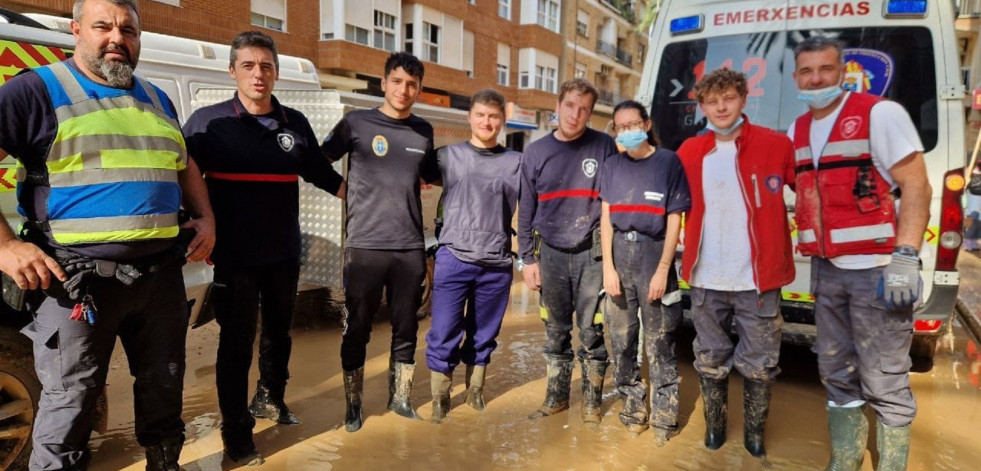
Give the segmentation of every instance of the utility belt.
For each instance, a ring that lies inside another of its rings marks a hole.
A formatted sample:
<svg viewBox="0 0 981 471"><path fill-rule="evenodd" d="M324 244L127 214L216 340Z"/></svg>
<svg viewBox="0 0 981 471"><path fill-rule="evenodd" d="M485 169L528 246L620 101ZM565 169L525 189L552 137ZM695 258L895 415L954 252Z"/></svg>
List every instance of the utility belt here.
<svg viewBox="0 0 981 471"><path fill-rule="evenodd" d="M638 231L614 231L614 239L624 240L630 242L638 242L655 241L660 242L664 240L664 237L657 238Z"/></svg>
<svg viewBox="0 0 981 471"><path fill-rule="evenodd" d="M544 243L554 250L562 253L571 254L577 254L589 250L592 257L596 260L602 260L602 248L600 232L599 228L597 226L592 232L590 236L576 244L575 246L567 248L557 247L550 244L546 241Z"/></svg>

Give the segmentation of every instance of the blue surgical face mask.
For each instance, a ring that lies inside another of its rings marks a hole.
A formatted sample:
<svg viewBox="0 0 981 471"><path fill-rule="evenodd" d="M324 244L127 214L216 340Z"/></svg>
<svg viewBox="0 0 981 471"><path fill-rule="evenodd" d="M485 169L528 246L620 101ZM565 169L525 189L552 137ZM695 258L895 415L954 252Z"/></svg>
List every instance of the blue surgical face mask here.
<svg viewBox="0 0 981 471"><path fill-rule="evenodd" d="M710 130L719 135L726 136L732 133L744 123L744 119L741 115L730 127L726 128L719 128L709 121L707 121L706 128Z"/></svg>
<svg viewBox="0 0 981 471"><path fill-rule="evenodd" d="M628 150L636 150L641 144L647 140L648 136L646 131L640 130L629 130L619 134L616 138L616 142Z"/></svg>
<svg viewBox="0 0 981 471"><path fill-rule="evenodd" d="M817 90L800 90L797 98L805 103L812 109L821 109L828 106L845 92L838 84Z"/></svg>

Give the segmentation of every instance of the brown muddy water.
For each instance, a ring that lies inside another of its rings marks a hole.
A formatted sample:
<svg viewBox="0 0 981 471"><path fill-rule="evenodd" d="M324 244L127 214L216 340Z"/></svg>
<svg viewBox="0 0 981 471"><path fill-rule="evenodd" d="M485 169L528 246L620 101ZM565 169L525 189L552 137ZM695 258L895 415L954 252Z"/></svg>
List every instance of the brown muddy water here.
<svg viewBox="0 0 981 471"><path fill-rule="evenodd" d="M572 409L557 415L532 421L525 417L541 403L545 388L545 368L541 353L544 331L538 315L537 293L528 292L517 276L510 307L488 373L485 393L488 408L480 414L466 406L462 367L454 373L453 408L442 425L406 419L386 411L389 326L385 320L376 322L365 371L365 421L363 429L353 434L343 430L344 398L339 356L340 329L336 327L295 331L287 401L303 423L296 426L275 425L266 419L257 421L255 441L266 460L261 470L436 470L440 471L531 470L823 470L829 454L824 391L819 382L814 354L802 347L784 346L766 434L767 461L754 459L742 448L742 382L734 373L730 385L728 442L717 452L703 447L704 422L697 378L693 370L690 328L680 335L678 352L681 383L681 433L662 448L655 448L650 430L634 438L616 418L622 404L606 379L603 422L596 430L586 428L580 419L581 385L578 366L573 375ZM981 350L958 324L943 340L932 371L911 377L920 412L913 424L909 470L981 470L981 380ZM180 462L187 471L234 469L234 465L223 458L214 380L218 328L214 323L189 333L184 416L187 426L187 440ZM121 348L117 348L109 378L110 427L105 435L93 434L92 471L144 470L143 453L133 434L131 382ZM412 403L424 418L430 415L429 372L425 367L424 352L428 320L421 323ZM962 252L971 264L968 271L981 273L981 261ZM873 470L876 457L867 452L863 470ZM874 431L870 433L870 448L874 448Z"/></svg>

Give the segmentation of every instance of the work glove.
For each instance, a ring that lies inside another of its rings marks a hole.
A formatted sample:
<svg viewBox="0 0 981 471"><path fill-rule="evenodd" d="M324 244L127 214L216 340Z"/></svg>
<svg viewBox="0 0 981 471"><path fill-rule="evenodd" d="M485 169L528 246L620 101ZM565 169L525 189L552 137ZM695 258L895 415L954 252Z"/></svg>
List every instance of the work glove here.
<svg viewBox="0 0 981 471"><path fill-rule="evenodd" d="M64 289L69 294L69 299L76 300L80 299L81 292L83 287L83 282L89 278L95 275L96 264L92 259L76 258L65 261L62 265L68 278L63 284Z"/></svg>
<svg viewBox="0 0 981 471"><path fill-rule="evenodd" d="M915 256L893 253L891 263L884 268L877 286L877 297L883 300L887 308L912 306L920 297L922 290L922 281L919 275L920 263L919 258Z"/></svg>

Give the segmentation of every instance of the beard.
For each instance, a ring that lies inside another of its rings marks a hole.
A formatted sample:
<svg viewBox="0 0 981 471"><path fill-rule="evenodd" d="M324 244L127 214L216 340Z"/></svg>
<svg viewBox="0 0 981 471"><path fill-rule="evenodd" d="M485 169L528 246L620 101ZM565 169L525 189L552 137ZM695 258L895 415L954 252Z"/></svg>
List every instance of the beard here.
<svg viewBox="0 0 981 471"><path fill-rule="evenodd" d="M107 48L102 50L98 56L94 57L84 57L86 64L91 71L108 82L109 86L116 88L126 88L131 85L134 73L135 65L134 61L128 59L124 61L107 61L104 57L106 51L111 49ZM122 48L113 48L110 50L122 50Z"/></svg>

